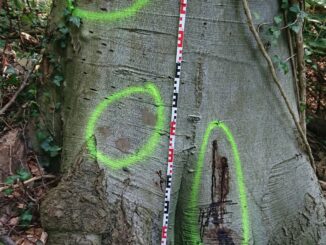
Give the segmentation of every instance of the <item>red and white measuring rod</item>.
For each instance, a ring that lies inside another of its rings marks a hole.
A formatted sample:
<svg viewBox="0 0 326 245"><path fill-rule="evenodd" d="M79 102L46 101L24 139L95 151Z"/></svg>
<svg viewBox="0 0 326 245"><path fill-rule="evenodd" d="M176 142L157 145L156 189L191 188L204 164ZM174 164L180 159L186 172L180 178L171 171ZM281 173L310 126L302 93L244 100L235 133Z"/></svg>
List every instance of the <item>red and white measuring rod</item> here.
<svg viewBox="0 0 326 245"><path fill-rule="evenodd" d="M168 163L166 181L165 197L164 206L163 222L161 240L161 245L167 245L167 235L169 215L170 199L171 195L172 183L173 168L174 162L175 140L175 135L177 119L177 110L179 90L180 80L181 67L183 47L184 36L186 16L187 0L180 0L180 14L179 23L177 44L176 63L176 71L174 81L173 99L172 104L172 109L170 125L169 145L168 152Z"/></svg>

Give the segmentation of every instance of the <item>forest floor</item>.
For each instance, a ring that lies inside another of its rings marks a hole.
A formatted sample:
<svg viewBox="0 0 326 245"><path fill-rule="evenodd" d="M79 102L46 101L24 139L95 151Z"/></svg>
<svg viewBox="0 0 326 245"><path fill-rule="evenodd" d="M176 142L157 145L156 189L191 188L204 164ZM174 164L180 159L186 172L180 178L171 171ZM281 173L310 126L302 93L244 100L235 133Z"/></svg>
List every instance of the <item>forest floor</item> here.
<svg viewBox="0 0 326 245"><path fill-rule="evenodd" d="M12 13L8 1L0 1L0 21L5 24L0 27L0 244L15 244L19 245L46 244L47 234L41 227L39 212L40 202L48 190L57 183L60 177L57 172L52 172L47 159L57 157L60 152L60 147L53 143L53 139L44 136L41 131L37 131L37 119L41 116L38 109L38 87L42 82L42 74L40 60L44 51L46 19L50 6L24 6ZM307 103L306 107L308 136L317 165L317 173L322 189L326 192L326 57L318 54L309 57L306 67L307 87ZM37 135L38 150L34 149L30 141L31 134ZM51 113L56 113L57 105L53 105ZM44 158L39 155L40 151L48 156ZM54 84L62 78L54 77ZM33 129L29 128L32 123L34 125Z"/></svg>

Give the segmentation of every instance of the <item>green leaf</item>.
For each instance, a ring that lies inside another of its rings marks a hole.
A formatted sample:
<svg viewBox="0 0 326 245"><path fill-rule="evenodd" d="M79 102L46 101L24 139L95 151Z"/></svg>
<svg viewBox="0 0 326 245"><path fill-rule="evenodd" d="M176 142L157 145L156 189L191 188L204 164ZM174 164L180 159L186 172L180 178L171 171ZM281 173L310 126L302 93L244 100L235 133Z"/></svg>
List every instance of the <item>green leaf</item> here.
<svg viewBox="0 0 326 245"><path fill-rule="evenodd" d="M305 56L309 56L313 53L309 48L305 48L304 50L304 54Z"/></svg>
<svg viewBox="0 0 326 245"><path fill-rule="evenodd" d="M62 25L63 26L59 25L59 32L65 35L69 33L69 30L66 26Z"/></svg>
<svg viewBox="0 0 326 245"><path fill-rule="evenodd" d="M301 30L301 25L299 24L293 24L295 25L291 25L289 26L291 30L295 32L295 33L299 33Z"/></svg>
<svg viewBox="0 0 326 245"><path fill-rule="evenodd" d="M11 188L9 188L3 191L3 193L7 196L11 195L12 194L14 190Z"/></svg>
<svg viewBox="0 0 326 245"><path fill-rule="evenodd" d="M55 109L57 110L60 109L61 105L60 101L59 103L58 101L55 105Z"/></svg>
<svg viewBox="0 0 326 245"><path fill-rule="evenodd" d="M289 72L289 68L287 64L288 63L282 62L280 64L280 69L283 70L284 74L287 74Z"/></svg>
<svg viewBox="0 0 326 245"><path fill-rule="evenodd" d="M67 47L65 40L61 40L60 45L60 47L64 49L65 48Z"/></svg>
<svg viewBox="0 0 326 245"><path fill-rule="evenodd" d="M60 147L56 145L55 144L52 137L47 137L49 138L45 139L41 145L41 147L45 152L49 153L50 157L54 157L58 155L61 150L61 147Z"/></svg>
<svg viewBox="0 0 326 245"><path fill-rule="evenodd" d="M281 33L281 31L277 30L273 32L273 37L274 35L275 39L278 39L280 37Z"/></svg>
<svg viewBox="0 0 326 245"><path fill-rule="evenodd" d="M270 36L271 40L270 40L272 44L276 44L279 37L280 37L281 33L281 31L275 26L273 26L268 29L269 30L269 34L268 35Z"/></svg>
<svg viewBox="0 0 326 245"><path fill-rule="evenodd" d="M276 25L277 23L277 25L281 23L283 20L282 16L280 15L278 15L274 17L274 21Z"/></svg>
<svg viewBox="0 0 326 245"><path fill-rule="evenodd" d="M65 8L63 12L63 16L66 17L70 15L71 15L71 11L67 8Z"/></svg>
<svg viewBox="0 0 326 245"><path fill-rule="evenodd" d="M313 41L309 41L308 44L309 46L320 49L326 49L326 38L320 38L320 39Z"/></svg>
<svg viewBox="0 0 326 245"><path fill-rule="evenodd" d="M77 16L70 16L68 20L68 21L78 28L80 27L81 23L81 18Z"/></svg>
<svg viewBox="0 0 326 245"><path fill-rule="evenodd" d="M6 75L11 75L16 74L16 71L12 65L8 65L8 67L5 72Z"/></svg>
<svg viewBox="0 0 326 245"><path fill-rule="evenodd" d="M257 20L259 20L261 18L259 14L259 13L254 11L253 14L254 18Z"/></svg>
<svg viewBox="0 0 326 245"><path fill-rule="evenodd" d="M19 218L20 222L21 225L25 226L29 225L32 220L33 217L30 211L28 210L25 211L21 214Z"/></svg>
<svg viewBox="0 0 326 245"><path fill-rule="evenodd" d="M31 176L31 174L27 171L25 169L21 169L17 171L17 175L18 174L21 181L24 181L30 178Z"/></svg>
<svg viewBox="0 0 326 245"><path fill-rule="evenodd" d="M288 9L289 5L289 4L288 0L282 0L281 8L284 9Z"/></svg>
<svg viewBox="0 0 326 245"><path fill-rule="evenodd" d="M295 13L299 14L301 12L299 4L293 4L289 9L289 11Z"/></svg>
<svg viewBox="0 0 326 245"><path fill-rule="evenodd" d="M53 83L59 87L61 86L61 82L64 80L63 76L59 75L55 75L53 79Z"/></svg>
<svg viewBox="0 0 326 245"><path fill-rule="evenodd" d="M12 75L8 78L7 83L13 85L18 85L20 83L18 79L16 74L15 74L13 75Z"/></svg>
<svg viewBox="0 0 326 245"><path fill-rule="evenodd" d="M61 147L54 145L52 146L51 146L49 151L50 155L50 157L54 157L58 155L61 150Z"/></svg>
<svg viewBox="0 0 326 245"><path fill-rule="evenodd" d="M18 178L19 180L19 176L17 175L11 175L13 176L9 176L5 179L4 183L8 185L14 184L15 183Z"/></svg>
<svg viewBox="0 0 326 245"><path fill-rule="evenodd" d="M289 72L289 68L287 63L282 60L278 55L274 55L272 58L273 63L275 63L275 64L279 70L281 70L285 73L283 74L287 74Z"/></svg>
<svg viewBox="0 0 326 245"><path fill-rule="evenodd" d="M304 11L300 11L299 15L297 16L302 20L308 17L308 14Z"/></svg>
<svg viewBox="0 0 326 245"><path fill-rule="evenodd" d="M307 105L303 103L300 103L300 109L299 107L300 112L304 112L306 109Z"/></svg>
<svg viewBox="0 0 326 245"><path fill-rule="evenodd" d="M22 11L24 7L24 3L19 0L15 0L13 1L16 8L21 11L21 9Z"/></svg>
<svg viewBox="0 0 326 245"><path fill-rule="evenodd" d="M47 136L45 132L41 130L37 130L36 135L36 136L39 142L40 141L41 142L45 140Z"/></svg>
<svg viewBox="0 0 326 245"><path fill-rule="evenodd" d="M0 47L1 49L4 48L6 42L4 40L0 40Z"/></svg>

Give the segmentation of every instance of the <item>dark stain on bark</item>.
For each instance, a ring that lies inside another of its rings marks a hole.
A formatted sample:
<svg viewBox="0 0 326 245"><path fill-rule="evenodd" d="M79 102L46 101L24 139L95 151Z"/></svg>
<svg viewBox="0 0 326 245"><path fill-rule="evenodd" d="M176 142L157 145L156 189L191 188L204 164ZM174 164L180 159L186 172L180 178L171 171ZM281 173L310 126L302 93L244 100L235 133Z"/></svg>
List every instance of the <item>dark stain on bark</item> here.
<svg viewBox="0 0 326 245"><path fill-rule="evenodd" d="M116 140L115 143L116 148L120 150L120 151L124 153L128 153L131 148L131 146L130 142L128 138L120 138Z"/></svg>
<svg viewBox="0 0 326 245"><path fill-rule="evenodd" d="M201 239L203 240L205 244L230 245L236 245L235 241L237 236L235 232L228 228L227 227L225 219L225 215L230 214L227 211L227 205L235 204L231 200L227 200L227 196L229 193L229 169L228 160L226 157L219 155L218 150L218 145L216 139L212 143L212 159L211 194L211 202L209 206L200 208L200 214L199 218Z"/></svg>
<svg viewBox="0 0 326 245"><path fill-rule="evenodd" d="M108 137L112 135L110 128L105 126L100 126L102 127L98 127L97 130L100 134L106 136L104 137Z"/></svg>
<svg viewBox="0 0 326 245"><path fill-rule="evenodd" d="M143 123L148 125L153 126L156 124L156 115L147 109L146 110L145 108L141 110L142 118Z"/></svg>

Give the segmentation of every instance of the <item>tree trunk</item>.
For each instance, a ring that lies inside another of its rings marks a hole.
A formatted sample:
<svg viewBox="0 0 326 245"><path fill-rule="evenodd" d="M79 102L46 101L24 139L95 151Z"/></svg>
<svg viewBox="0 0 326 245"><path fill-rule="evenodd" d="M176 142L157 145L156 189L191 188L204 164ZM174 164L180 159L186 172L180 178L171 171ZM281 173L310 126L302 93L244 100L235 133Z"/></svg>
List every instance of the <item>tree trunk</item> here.
<svg viewBox="0 0 326 245"><path fill-rule="evenodd" d="M326 244L326 207L315 175L298 143L298 135L290 116L270 76L269 71L249 31L240 1L231 0L205 1L194 0L188 2L188 6L180 89L178 101L178 123L176 131L176 146L168 236L170 244L196 244L199 238L206 244ZM155 245L160 243L168 146L170 107L172 100L179 7L178 1L165 1L151 0L133 16L126 16L117 20L108 18L100 21L83 18L81 28L73 33L71 42L64 57L65 83L63 90L63 135L62 168L65 176L60 184L50 192L42 204L42 223L49 233L49 244L120 244ZM78 0L78 8L105 13L101 9L112 11L126 8L130 3L120 0L91 2L83 0ZM278 1L272 0L250 5L262 17L257 23L270 23L279 10ZM285 89L294 108L298 111L291 74L280 74ZM284 37L277 47L273 47L270 52L286 59L289 55ZM61 15L65 3L56 1L53 11L54 16ZM159 104L160 100L148 91L152 89L160 94L164 105ZM98 105L106 101L108 106L100 110ZM104 157L93 158L100 152ZM222 124L209 123L222 120ZM206 130L211 124L212 132ZM120 95L128 90L130 94ZM111 99L120 94L119 99Z"/></svg>

